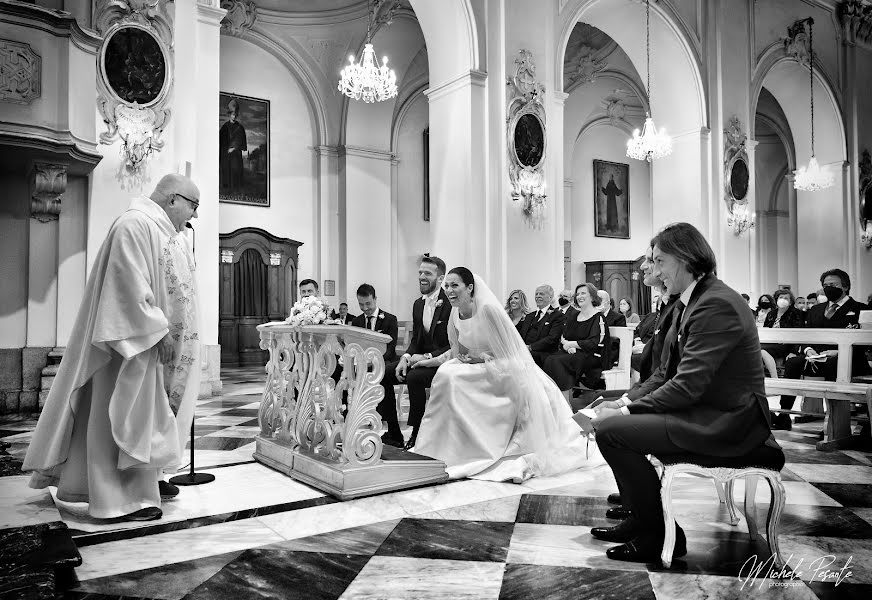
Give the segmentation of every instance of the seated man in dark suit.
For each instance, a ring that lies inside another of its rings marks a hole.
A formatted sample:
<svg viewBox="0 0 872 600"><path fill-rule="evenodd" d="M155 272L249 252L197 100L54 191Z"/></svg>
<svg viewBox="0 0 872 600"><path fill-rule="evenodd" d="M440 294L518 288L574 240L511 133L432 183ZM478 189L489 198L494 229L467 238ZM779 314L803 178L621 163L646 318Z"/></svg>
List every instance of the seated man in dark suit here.
<svg viewBox="0 0 872 600"><path fill-rule="evenodd" d="M527 346L536 364L542 367L547 356L556 352L562 333L565 314L551 305L554 297L554 291L551 285L544 284L537 288L535 294L536 311L530 313L518 323L517 328L524 342Z"/></svg>
<svg viewBox="0 0 872 600"><path fill-rule="evenodd" d="M409 396L410 407L408 423L413 429L411 436L403 448L408 449L414 447L419 426L426 408L426 391L430 386L437 371L437 367L421 367L411 368L417 363L440 355L451 349L447 329L451 311L451 306L443 289L442 284L446 271L445 263L438 257L425 255L420 262L418 272L420 297L412 304L413 324L411 338L405 354L397 361L386 366L385 383L406 383Z"/></svg>
<svg viewBox="0 0 872 600"><path fill-rule="evenodd" d="M386 365L396 360L396 347L398 336L398 322L396 316L378 308L376 292L372 285L365 283L357 288L357 298L362 314L354 318L351 325L390 335L391 339L383 356ZM400 429L396 412L396 398L393 385L387 384L383 380L382 384L385 392L384 398L377 408L380 415L387 423L388 430L382 437L383 443L399 447L403 447L403 437Z"/></svg>
<svg viewBox="0 0 872 600"><path fill-rule="evenodd" d="M852 299L849 294L851 286L849 274L840 269L831 269L822 273L820 279L827 302L815 305L808 310L805 325L810 328L832 328L836 329L857 328L860 311L870 309L867 305ZM786 360L784 370L784 378L799 379L803 374L823 377L828 381L835 381L836 377L838 351L835 346L827 345L814 346L804 346L796 350L798 355ZM869 368L863 348L856 348L853 354L852 376L868 374ZM773 418L773 429L790 430L792 426L790 415L785 412ZM782 409L792 409L796 396L782 394L780 404ZM826 360L809 362L805 357L826 354Z"/></svg>
<svg viewBox="0 0 872 600"><path fill-rule="evenodd" d="M670 294L680 294L672 309L672 324L665 340L661 365L645 383L632 390L619 408L601 405L594 423L598 445L618 481L625 505L632 510L633 515L616 528L595 528L591 533L601 539L627 542L606 551L610 559L650 562L658 559L663 543L664 527L658 474L646 455L664 456L701 452L714 457L741 457L766 445L779 449L770 432L768 405L765 394L759 340L754 319L740 295L715 277L715 254L701 233L689 223L676 223L665 228L653 239L654 274L659 277ZM686 553L686 538L678 527L674 556L679 557Z"/></svg>
<svg viewBox="0 0 872 600"><path fill-rule="evenodd" d="M355 317L356 316L349 313L347 303L343 302L344 303L340 303L338 313L334 313L333 317L331 318L341 321L341 323L346 325L350 325Z"/></svg>
<svg viewBox="0 0 872 600"><path fill-rule="evenodd" d="M602 301L602 309L606 325L610 327L626 327L626 317L618 312L614 310L613 301L605 290L598 290L597 294L599 295ZM616 336L612 335L609 351L609 356L605 363L604 369L608 369L618 365L620 348L620 341Z"/></svg>

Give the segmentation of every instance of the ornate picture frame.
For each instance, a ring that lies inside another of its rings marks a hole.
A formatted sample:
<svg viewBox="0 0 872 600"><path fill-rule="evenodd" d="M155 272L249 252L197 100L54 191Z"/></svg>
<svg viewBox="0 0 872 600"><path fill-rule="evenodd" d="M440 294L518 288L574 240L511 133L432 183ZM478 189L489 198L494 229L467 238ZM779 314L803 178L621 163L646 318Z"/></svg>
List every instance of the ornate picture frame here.
<svg viewBox="0 0 872 600"><path fill-rule="evenodd" d="M270 101L233 93L219 92L220 115L219 120L219 202L264 207L270 207Z"/></svg>
<svg viewBox="0 0 872 600"><path fill-rule="evenodd" d="M730 127L724 131L724 186L725 200L728 210L732 211L736 205L744 205L748 203L748 195L750 187L750 171L746 146L747 137L742 131L738 117L734 116L730 121Z"/></svg>
<svg viewBox="0 0 872 600"><path fill-rule="evenodd" d="M593 159L594 204L594 233L596 237L603 237L621 239L630 239L630 201L629 164Z"/></svg>

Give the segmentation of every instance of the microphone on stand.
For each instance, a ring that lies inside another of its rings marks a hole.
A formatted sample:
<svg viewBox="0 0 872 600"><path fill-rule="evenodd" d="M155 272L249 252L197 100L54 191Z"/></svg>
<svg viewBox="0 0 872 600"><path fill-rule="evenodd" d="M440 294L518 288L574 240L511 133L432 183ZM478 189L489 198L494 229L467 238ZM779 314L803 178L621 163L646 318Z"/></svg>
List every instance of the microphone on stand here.
<svg viewBox="0 0 872 600"><path fill-rule="evenodd" d="M194 419L192 418L190 437L190 468L188 473L170 478L169 482L175 485L181 486L198 485L211 482L215 480L215 476L210 473L195 473L195 434ZM195 231L190 222L186 222L184 226L192 231L192 251L195 251Z"/></svg>

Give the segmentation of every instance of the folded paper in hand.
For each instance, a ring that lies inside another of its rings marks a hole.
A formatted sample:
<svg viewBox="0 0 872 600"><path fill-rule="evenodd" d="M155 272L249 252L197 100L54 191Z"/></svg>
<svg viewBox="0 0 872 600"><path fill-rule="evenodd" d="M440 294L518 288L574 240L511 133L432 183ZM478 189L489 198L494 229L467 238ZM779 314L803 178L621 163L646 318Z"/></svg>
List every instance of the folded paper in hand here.
<svg viewBox="0 0 872 600"><path fill-rule="evenodd" d="M596 412L592 409L582 409L573 415L573 419L577 422L585 435L589 435L593 433L594 429L591 423L591 420L596 418Z"/></svg>
<svg viewBox="0 0 872 600"><path fill-rule="evenodd" d="M828 357L828 355L824 354L819 354L815 355L808 355L806 356L806 360L812 362L820 362L825 361Z"/></svg>

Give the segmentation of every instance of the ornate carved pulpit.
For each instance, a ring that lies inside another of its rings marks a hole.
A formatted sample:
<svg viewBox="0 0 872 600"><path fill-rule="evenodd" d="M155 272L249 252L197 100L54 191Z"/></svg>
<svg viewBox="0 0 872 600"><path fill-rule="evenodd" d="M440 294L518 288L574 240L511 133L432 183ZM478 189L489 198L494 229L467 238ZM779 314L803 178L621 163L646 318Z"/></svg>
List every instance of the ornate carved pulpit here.
<svg viewBox="0 0 872 600"><path fill-rule="evenodd" d="M385 369L383 354L390 340L389 336L362 328L343 325L319 325L294 327L282 322L259 325L261 349L268 350L267 379L259 412L260 433L256 439L255 459L290 476L342 499L347 499L444 481L447 477L444 462L383 445L381 440L382 424L376 408L385 395L380 383ZM339 357L343 358L343 372L337 383L332 379Z"/></svg>

